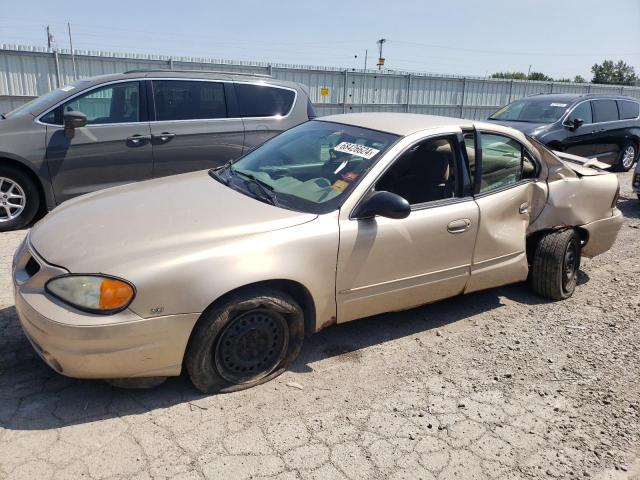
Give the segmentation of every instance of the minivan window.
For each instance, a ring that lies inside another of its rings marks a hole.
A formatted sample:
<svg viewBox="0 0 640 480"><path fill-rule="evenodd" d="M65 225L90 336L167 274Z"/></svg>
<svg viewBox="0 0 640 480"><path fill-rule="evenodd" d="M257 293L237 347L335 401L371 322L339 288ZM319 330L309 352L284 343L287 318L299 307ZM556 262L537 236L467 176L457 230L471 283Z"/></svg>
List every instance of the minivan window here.
<svg viewBox="0 0 640 480"><path fill-rule="evenodd" d="M592 103L594 119L594 123L598 123L611 121L615 121L619 119L617 105L615 100L593 100Z"/></svg>
<svg viewBox="0 0 640 480"><path fill-rule="evenodd" d="M573 121L577 119L581 119L584 124L589 124L593 123L592 109L590 101L585 101L577 106L569 115L567 119L568 123L573 123Z"/></svg>
<svg viewBox="0 0 640 480"><path fill-rule="evenodd" d="M189 120L196 119L215 119L228 117L223 83L219 82L180 80L153 80L153 86L155 109L157 121Z"/></svg>
<svg viewBox="0 0 640 480"><path fill-rule="evenodd" d="M282 116L287 115L291 109L295 98L295 92L291 90L263 85L235 83L241 117L259 117Z"/></svg>
<svg viewBox="0 0 640 480"><path fill-rule="evenodd" d="M63 112L78 111L86 115L88 125L136 122L140 121L139 81L110 84L100 88L94 89L63 104Z"/></svg>
<svg viewBox="0 0 640 480"><path fill-rule="evenodd" d="M640 104L636 102L624 100L618 100L617 102L618 106L620 119L634 119L640 116Z"/></svg>
<svg viewBox="0 0 640 480"><path fill-rule="evenodd" d="M492 120L510 121L540 123L552 123L558 120L567 110L568 103L563 101L547 100L531 98L521 100L517 100L503 107L488 118Z"/></svg>

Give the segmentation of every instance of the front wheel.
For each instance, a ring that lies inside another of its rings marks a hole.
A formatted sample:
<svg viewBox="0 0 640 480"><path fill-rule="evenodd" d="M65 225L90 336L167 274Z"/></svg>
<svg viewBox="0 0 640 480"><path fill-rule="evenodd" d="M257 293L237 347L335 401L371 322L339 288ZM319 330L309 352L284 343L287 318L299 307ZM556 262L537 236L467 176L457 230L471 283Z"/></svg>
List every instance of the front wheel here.
<svg viewBox="0 0 640 480"><path fill-rule="evenodd" d="M299 355L304 337L304 317L302 309L294 299L285 293L269 288L252 288L232 295L218 305L214 305L202 315L193 331L186 353L186 368L193 384L204 393L222 393L245 389L275 378Z"/></svg>
<svg viewBox="0 0 640 480"><path fill-rule="evenodd" d="M619 155L618 161L615 166L615 169L618 171L625 172L630 170L634 163L636 159L637 153L637 149L635 143L627 143L621 151Z"/></svg>
<svg viewBox="0 0 640 480"><path fill-rule="evenodd" d="M573 228L561 231L555 231L545 234L539 241L536 247L531 272L531 282L533 290L541 296L554 300L560 300L568 298L572 295L576 287L581 257L581 248L580 239Z"/></svg>
<svg viewBox="0 0 640 480"><path fill-rule="evenodd" d="M31 222L37 213L40 207L40 196L38 188L27 174L22 170L11 165L0 165L0 231L7 231L22 228Z"/></svg>

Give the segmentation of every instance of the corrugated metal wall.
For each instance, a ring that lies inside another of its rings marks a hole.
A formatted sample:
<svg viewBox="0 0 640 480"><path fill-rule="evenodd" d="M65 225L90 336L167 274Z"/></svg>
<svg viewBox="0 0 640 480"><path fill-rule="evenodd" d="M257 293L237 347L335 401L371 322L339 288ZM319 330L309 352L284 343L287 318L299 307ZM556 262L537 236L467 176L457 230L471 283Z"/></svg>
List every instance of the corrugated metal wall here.
<svg viewBox="0 0 640 480"><path fill-rule="evenodd" d="M627 87L603 85L503 80L368 70L347 71L333 68L296 65L238 62L187 57L173 58L162 56L84 51L75 51L76 78L119 72L134 69L155 68L235 71L272 74L275 78L298 82L306 86L319 115L347 112L380 111L402 111L479 119L484 119L499 107L515 99L539 93L612 93L629 95L640 99L640 87ZM73 65L69 50L48 53L43 48L0 45L0 112L9 111L31 99L74 80Z"/></svg>

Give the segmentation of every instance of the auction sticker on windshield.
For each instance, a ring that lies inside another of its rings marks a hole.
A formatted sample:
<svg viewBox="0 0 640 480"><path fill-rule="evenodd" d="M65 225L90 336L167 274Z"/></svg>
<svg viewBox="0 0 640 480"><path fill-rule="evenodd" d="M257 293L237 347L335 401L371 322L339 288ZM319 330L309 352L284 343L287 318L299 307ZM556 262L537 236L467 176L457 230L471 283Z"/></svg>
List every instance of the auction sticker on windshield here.
<svg viewBox="0 0 640 480"><path fill-rule="evenodd" d="M369 147L363 145L346 142L342 142L334 147L334 151L345 153L361 157L366 159L370 159L380 152L380 150Z"/></svg>

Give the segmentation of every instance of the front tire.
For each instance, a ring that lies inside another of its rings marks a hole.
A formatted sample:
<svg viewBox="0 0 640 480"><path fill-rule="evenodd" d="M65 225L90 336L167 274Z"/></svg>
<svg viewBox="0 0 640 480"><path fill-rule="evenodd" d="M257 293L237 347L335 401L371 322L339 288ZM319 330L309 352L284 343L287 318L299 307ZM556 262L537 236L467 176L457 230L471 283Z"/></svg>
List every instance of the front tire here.
<svg viewBox="0 0 640 480"><path fill-rule="evenodd" d="M533 290L538 294L552 300L561 300L571 297L576 287L581 257L581 248L580 239L573 228L561 231L554 231L544 235L539 241L536 247L532 265L531 280Z"/></svg>
<svg viewBox="0 0 640 480"><path fill-rule="evenodd" d="M638 154L637 148L635 144L630 142L624 146L619 155L618 160L615 166L616 171L624 172L629 171L632 167L635 161Z"/></svg>
<svg viewBox="0 0 640 480"><path fill-rule="evenodd" d="M302 309L291 296L271 288L251 288L231 295L219 304L215 304L204 312L193 331L187 349L185 365L193 385L204 393L224 393L245 389L263 383L280 375L299 354L304 338L304 317Z"/></svg>
<svg viewBox="0 0 640 480"><path fill-rule="evenodd" d="M11 165L0 165L0 231L6 231L18 229L28 225L34 218L38 212L40 207L40 193L37 187L30 177L22 170Z"/></svg>

